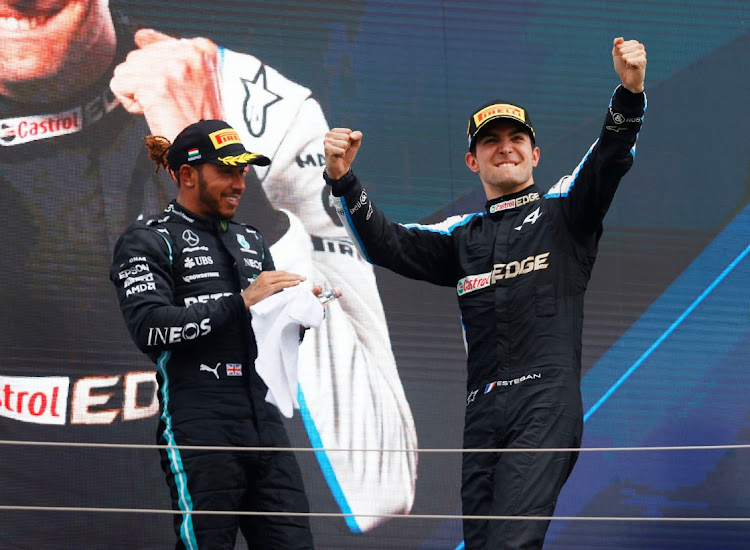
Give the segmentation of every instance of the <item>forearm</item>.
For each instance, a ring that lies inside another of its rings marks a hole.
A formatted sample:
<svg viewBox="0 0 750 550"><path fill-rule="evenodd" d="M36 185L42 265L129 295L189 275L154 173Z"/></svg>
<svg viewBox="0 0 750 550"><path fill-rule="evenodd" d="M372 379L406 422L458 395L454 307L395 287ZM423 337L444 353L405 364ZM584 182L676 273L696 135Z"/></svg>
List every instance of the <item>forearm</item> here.
<svg viewBox="0 0 750 550"><path fill-rule="evenodd" d="M332 193L336 200L336 210L351 239L361 254L368 262L384 267L408 278L423 280L440 285L451 286L457 281L453 261L453 249L450 225L422 226L416 225L406 226L392 222L385 215L373 202L354 173L350 171L340 179L334 180L324 173L325 182L331 186Z"/></svg>
<svg viewBox="0 0 750 550"><path fill-rule="evenodd" d="M188 307L168 305L155 301L123 303L122 309L126 324L134 341L140 350L146 353L151 353L179 349L186 345L199 343L202 338L215 334L231 324L241 322L247 314L241 294L232 294L204 304L198 304Z"/></svg>
<svg viewBox="0 0 750 550"><path fill-rule="evenodd" d="M569 226L574 234L584 237L600 230L601 223L613 199L620 182L634 162L636 141L643 122L646 105L645 93L633 94L619 85L611 99L599 137L570 175L564 176L546 194L547 198L558 198L562 200L562 210Z"/></svg>

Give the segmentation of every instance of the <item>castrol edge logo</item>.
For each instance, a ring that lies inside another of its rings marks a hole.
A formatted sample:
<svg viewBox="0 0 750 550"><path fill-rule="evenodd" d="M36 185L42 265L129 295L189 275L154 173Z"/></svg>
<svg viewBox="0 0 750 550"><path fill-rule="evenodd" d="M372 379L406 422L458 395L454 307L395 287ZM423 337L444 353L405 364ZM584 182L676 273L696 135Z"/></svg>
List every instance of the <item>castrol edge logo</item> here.
<svg viewBox="0 0 750 550"><path fill-rule="evenodd" d="M214 146L215 149L219 149L222 147L235 143L242 143L239 136L234 129L228 128L209 133L209 137Z"/></svg>
<svg viewBox="0 0 750 550"><path fill-rule="evenodd" d="M98 425L124 421L139 420L156 415L159 410L155 372L149 371L132 371L116 375L87 376L75 379L67 376L10 376L0 375L0 417L28 423L65 426L79 424Z"/></svg>
<svg viewBox="0 0 750 550"><path fill-rule="evenodd" d="M17 145L47 138L55 137L78 132L83 128L82 108L78 107L73 109L54 114L36 115L0 120L0 145Z"/></svg>
<svg viewBox="0 0 750 550"><path fill-rule="evenodd" d="M468 276L459 280L457 284L457 294L459 296L491 286L498 280L505 279L510 279L536 271L547 269L549 266L548 262L549 252L545 252L537 255L530 256L520 261L513 261L506 263L495 263L491 272Z"/></svg>
<svg viewBox="0 0 750 550"><path fill-rule="evenodd" d="M457 283L457 292L458 296L484 288L485 288L491 285L491 272L464 277Z"/></svg>
<svg viewBox="0 0 750 550"><path fill-rule="evenodd" d="M119 100L115 97L107 85L104 90L80 105L56 113L34 114L21 117L8 118L0 120L0 146L13 146L44 139L57 137L81 131L85 127L93 124L112 111L120 104Z"/></svg>

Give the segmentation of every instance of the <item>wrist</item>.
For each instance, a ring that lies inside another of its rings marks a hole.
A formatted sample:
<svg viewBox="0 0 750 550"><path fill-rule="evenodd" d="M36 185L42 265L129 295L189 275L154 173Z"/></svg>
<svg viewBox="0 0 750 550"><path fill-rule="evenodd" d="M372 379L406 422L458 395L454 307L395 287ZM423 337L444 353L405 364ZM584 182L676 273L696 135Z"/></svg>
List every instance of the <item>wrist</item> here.
<svg viewBox="0 0 750 550"><path fill-rule="evenodd" d="M632 94L640 94L644 92L645 91L645 87L643 83L642 83L638 86L631 86L624 83L620 83L620 88Z"/></svg>
<svg viewBox="0 0 750 550"><path fill-rule="evenodd" d="M645 87L642 85L638 87L631 87L624 84L623 83L623 88L631 93L636 94L644 93Z"/></svg>
<svg viewBox="0 0 750 550"><path fill-rule="evenodd" d="M645 89L640 92L633 92L621 84L617 88L613 97L613 106L619 110L623 110L634 114L637 112L642 112L645 106Z"/></svg>
<svg viewBox="0 0 750 550"><path fill-rule="evenodd" d="M323 177L327 185L331 187L332 195L338 197L342 196L355 185L357 179L352 170L350 169L338 178L332 178L324 168Z"/></svg>

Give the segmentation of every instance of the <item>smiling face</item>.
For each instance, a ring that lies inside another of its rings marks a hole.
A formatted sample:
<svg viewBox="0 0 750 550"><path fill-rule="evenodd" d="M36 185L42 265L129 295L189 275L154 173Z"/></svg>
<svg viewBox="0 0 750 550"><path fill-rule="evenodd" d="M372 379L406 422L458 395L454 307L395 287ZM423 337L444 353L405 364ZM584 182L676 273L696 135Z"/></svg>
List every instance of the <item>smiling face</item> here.
<svg viewBox="0 0 750 550"><path fill-rule="evenodd" d="M478 174L484 187L488 200L515 193L533 184L533 168L537 166L540 155L539 147L535 147L523 125L508 119L500 119L490 123L482 129L476 140L474 150L466 154L466 163L470 170Z"/></svg>
<svg viewBox="0 0 750 550"><path fill-rule="evenodd" d="M116 38L107 0L0 0L0 94L35 101L44 101L75 92L98 77L111 61L114 55Z"/></svg>
<svg viewBox="0 0 750 550"><path fill-rule="evenodd" d="M245 187L244 177L247 167L222 166L205 163L195 167L183 165L180 170L181 179L178 202L197 215L208 218L233 219Z"/></svg>

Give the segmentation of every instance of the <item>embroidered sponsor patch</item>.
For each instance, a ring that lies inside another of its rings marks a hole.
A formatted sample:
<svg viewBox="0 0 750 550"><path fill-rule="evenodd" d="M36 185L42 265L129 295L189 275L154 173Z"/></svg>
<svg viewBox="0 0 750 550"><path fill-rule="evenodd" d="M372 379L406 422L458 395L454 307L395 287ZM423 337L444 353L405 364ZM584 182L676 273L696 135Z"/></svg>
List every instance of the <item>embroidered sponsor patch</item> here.
<svg viewBox="0 0 750 550"><path fill-rule="evenodd" d="M481 274L468 276L459 280L457 286L457 294L460 296L490 286L492 282L492 272L488 272Z"/></svg>

